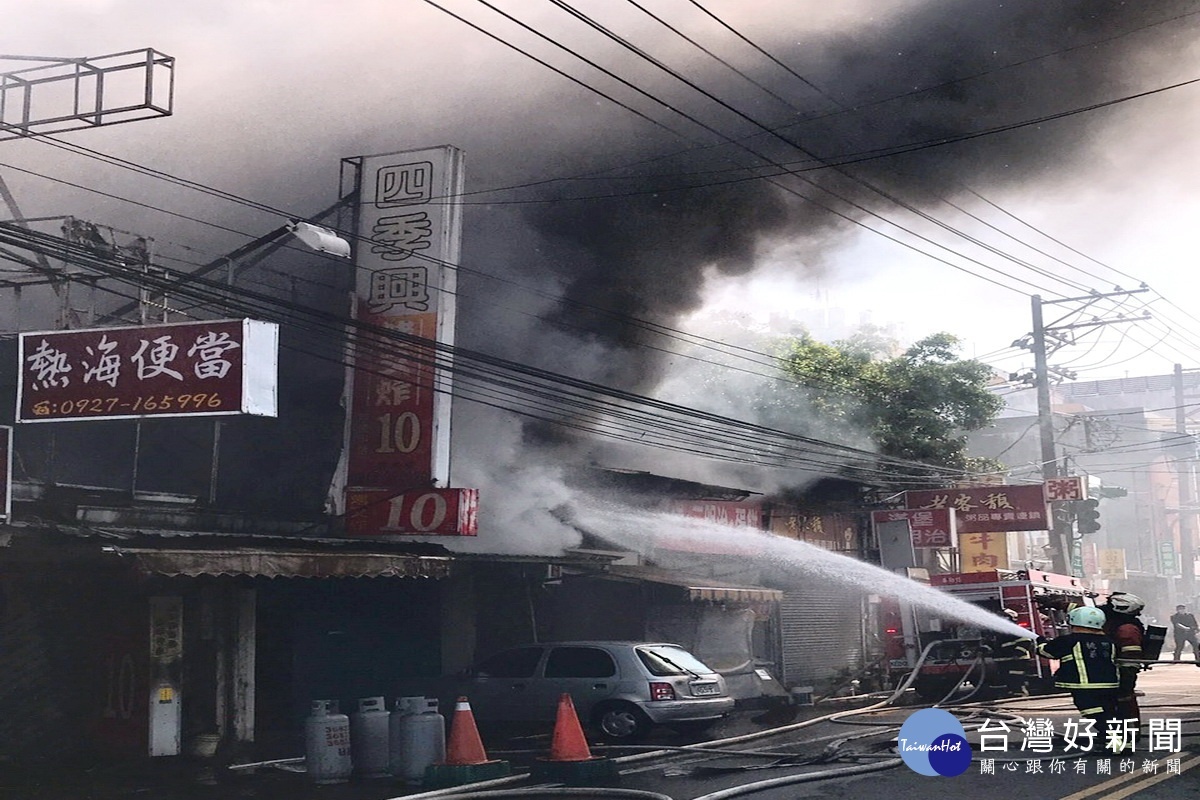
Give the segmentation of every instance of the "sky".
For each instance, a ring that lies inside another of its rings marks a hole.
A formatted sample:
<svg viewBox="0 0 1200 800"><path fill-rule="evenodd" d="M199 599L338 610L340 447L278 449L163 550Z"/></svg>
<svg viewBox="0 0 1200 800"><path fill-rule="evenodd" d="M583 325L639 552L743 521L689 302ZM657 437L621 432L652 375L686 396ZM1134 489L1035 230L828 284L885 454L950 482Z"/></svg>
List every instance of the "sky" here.
<svg viewBox="0 0 1200 800"><path fill-rule="evenodd" d="M71 57L150 47L176 58L174 112L170 117L60 135L60 139L251 200L254 206L202 194L35 141L0 141L0 172L27 217L71 214L169 241L205 261L281 224L281 215L308 216L336 201L340 158L446 144L465 150L468 199L463 236L463 265L501 279L460 276L460 343L623 389L700 402L677 373L679 340L647 332L642 322L705 337L719 312L792 315L805 325L827 307L895 326L911 339L947 330L1003 372L1029 366L1030 356L1009 346L1031 329L1030 294L1056 300L1148 284L1154 291L1093 303L1084 320L1154 313L1153 321L1105 325L1054 357L1086 379L1168 373L1174 363L1200 367L1200 310L1194 310L1200 82L1200 11L1184 0L1004 0L853 0L835 3L800 0L493 0L407 0L150 2L146 0L9 0L1 49L8 55ZM520 452L531 431L510 429L496 439ZM583 313L556 299L617 311L620 316Z"/></svg>

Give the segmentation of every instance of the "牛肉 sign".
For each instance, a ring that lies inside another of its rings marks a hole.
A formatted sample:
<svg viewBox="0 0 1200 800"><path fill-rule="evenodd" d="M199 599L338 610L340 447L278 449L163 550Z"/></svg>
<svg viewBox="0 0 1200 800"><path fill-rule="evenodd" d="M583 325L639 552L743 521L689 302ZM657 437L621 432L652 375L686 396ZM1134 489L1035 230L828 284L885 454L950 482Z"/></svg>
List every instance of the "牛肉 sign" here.
<svg viewBox="0 0 1200 800"><path fill-rule="evenodd" d="M22 333L19 340L17 423L158 416L244 415L277 416L277 373L278 325L245 319L166 324L147 326Z"/></svg>

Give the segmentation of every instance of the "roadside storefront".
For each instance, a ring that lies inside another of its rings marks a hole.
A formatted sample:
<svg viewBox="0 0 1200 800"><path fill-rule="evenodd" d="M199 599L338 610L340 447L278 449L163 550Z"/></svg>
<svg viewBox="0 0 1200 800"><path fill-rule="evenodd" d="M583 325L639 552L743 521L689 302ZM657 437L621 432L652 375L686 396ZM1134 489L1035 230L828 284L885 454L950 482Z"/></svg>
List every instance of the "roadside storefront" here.
<svg viewBox="0 0 1200 800"><path fill-rule="evenodd" d="M348 704L359 697L403 694L437 685L442 666L441 631L452 564L448 557L319 541L255 540L179 532L168 536L102 536L54 527L25 527L7 532L7 546L0 549L0 588L5 599L0 614L0 666L8 677L0 693L11 712L0 726L0 753L12 759L54 752L56 757L95 754L123 757L168 756L219 746L253 745L259 751L278 747L295 756L311 699L336 699Z"/></svg>

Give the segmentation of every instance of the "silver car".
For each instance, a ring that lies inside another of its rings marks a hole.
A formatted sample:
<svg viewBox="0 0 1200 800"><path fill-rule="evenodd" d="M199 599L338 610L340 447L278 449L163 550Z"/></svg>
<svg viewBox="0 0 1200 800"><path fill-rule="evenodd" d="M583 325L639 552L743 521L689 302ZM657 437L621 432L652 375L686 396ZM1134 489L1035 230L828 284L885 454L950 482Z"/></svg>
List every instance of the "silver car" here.
<svg viewBox="0 0 1200 800"><path fill-rule="evenodd" d="M667 643L600 641L577 641L527 645L504 650L484 660L469 672L470 683L465 691L476 719L485 723L554 722L561 694L569 693L581 723L592 726L612 740L632 740L642 736L657 723L688 732L700 732L733 710L735 701L727 692L724 678L679 645Z"/></svg>

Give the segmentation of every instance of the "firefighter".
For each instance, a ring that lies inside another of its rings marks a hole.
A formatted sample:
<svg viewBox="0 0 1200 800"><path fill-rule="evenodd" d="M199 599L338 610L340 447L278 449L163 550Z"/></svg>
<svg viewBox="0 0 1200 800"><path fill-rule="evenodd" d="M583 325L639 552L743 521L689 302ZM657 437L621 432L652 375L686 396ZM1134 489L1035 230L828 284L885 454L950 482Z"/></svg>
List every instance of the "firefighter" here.
<svg viewBox="0 0 1200 800"><path fill-rule="evenodd" d="M1117 696L1120 683L1114 641L1104 633L1105 613L1096 607L1082 606L1069 611L1068 618L1070 633L1049 640L1039 635L1036 652L1042 657L1059 661L1059 666L1053 676L1056 687L1068 690L1081 716L1094 721L1097 735L1104 737L1110 723L1118 718Z"/></svg>
<svg viewBox="0 0 1200 800"><path fill-rule="evenodd" d="M1106 615L1105 631L1113 640L1117 648L1117 661L1120 677L1120 686L1118 696L1118 711L1121 719L1136 720L1139 727L1141 723L1140 710L1137 699L1136 688L1138 673L1145 668L1143 661L1143 645L1145 637L1145 626L1138 616L1144 608L1145 602L1135 595L1123 592L1114 592L1100 608Z"/></svg>
<svg viewBox="0 0 1200 800"><path fill-rule="evenodd" d="M1009 689L1020 694L1029 694L1028 684L1030 676L1034 642L1029 637L1005 638L997 636L994 643L994 659L998 672ZM1015 609L1005 607L1002 611L1005 617L1014 624L1019 624L1020 615Z"/></svg>

